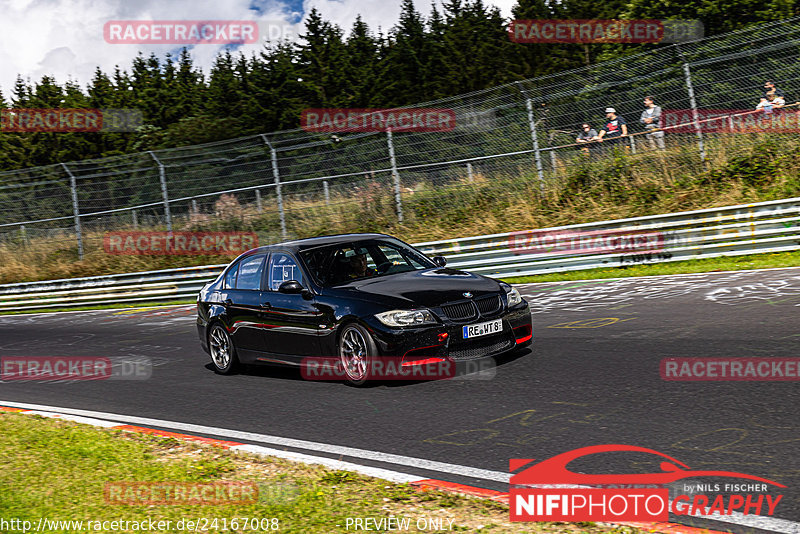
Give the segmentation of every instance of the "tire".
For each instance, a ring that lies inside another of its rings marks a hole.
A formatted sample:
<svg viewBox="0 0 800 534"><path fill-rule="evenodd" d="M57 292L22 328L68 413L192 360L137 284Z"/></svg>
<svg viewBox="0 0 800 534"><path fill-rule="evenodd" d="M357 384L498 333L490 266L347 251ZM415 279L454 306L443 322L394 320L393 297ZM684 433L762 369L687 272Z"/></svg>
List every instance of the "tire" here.
<svg viewBox="0 0 800 534"><path fill-rule="evenodd" d="M214 368L218 374L229 375L235 373L239 366L239 362L234 345L227 331L221 323L215 323L209 332L208 342L209 350Z"/></svg>
<svg viewBox="0 0 800 534"><path fill-rule="evenodd" d="M342 366L345 379L350 385L363 386L371 379L372 364L378 353L376 344L367 330L363 327L355 323L351 323L344 326L339 337L338 350L339 361Z"/></svg>

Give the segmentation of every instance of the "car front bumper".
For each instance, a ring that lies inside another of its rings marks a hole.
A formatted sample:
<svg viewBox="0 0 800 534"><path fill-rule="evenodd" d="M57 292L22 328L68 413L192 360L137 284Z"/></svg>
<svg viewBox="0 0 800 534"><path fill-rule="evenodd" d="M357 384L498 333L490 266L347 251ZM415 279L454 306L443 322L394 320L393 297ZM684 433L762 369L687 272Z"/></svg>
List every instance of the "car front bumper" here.
<svg viewBox="0 0 800 534"><path fill-rule="evenodd" d="M466 361L495 356L519 348L529 346L532 342L533 330L530 312L527 302L496 316L480 319L470 322L449 322L417 328L389 328L376 321L367 325L377 344L382 356L402 357L404 362L425 361L435 358L456 361ZM463 339L463 326L490 321L500 319L504 322L502 332L468 339Z"/></svg>

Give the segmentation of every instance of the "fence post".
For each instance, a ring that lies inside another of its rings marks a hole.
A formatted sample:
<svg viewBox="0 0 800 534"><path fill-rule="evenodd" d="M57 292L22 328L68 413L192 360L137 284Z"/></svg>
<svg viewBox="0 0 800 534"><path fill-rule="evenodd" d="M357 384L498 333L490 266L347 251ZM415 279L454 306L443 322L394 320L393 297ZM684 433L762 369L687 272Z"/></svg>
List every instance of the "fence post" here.
<svg viewBox="0 0 800 534"><path fill-rule="evenodd" d="M532 102L525 91L525 90L520 87L520 89L525 95L529 126L533 143L534 153L537 172L540 184L540 192L543 196L545 191L544 182L544 176L540 150L539 145L537 131Z"/></svg>
<svg viewBox="0 0 800 534"><path fill-rule="evenodd" d="M330 205L330 199L329 184L327 180L323 180L323 188L325 201L326 205Z"/></svg>
<svg viewBox="0 0 800 534"><path fill-rule="evenodd" d="M169 199L165 173L165 168L161 161L156 156L153 151L148 151L152 158L157 164L159 168L159 173L164 209L168 232L172 232L172 221L169 203Z"/></svg>
<svg viewBox="0 0 800 534"><path fill-rule="evenodd" d="M132 222L134 229L138 229L138 219L137 212L136 210L132 210Z"/></svg>
<svg viewBox="0 0 800 534"><path fill-rule="evenodd" d="M25 225L20 225L20 234L23 245L27 246L28 242L27 237Z"/></svg>
<svg viewBox="0 0 800 534"><path fill-rule="evenodd" d="M630 135L632 136L629 136L630 141L630 145L632 154L636 154L636 145L634 136Z"/></svg>
<svg viewBox="0 0 800 534"><path fill-rule="evenodd" d="M472 184L474 180L473 177L473 169L472 164L468 162L467 165L468 182Z"/></svg>
<svg viewBox="0 0 800 534"><path fill-rule="evenodd" d="M191 203L192 205L192 212L195 214L199 213L198 206L196 199L192 199Z"/></svg>
<svg viewBox="0 0 800 534"><path fill-rule="evenodd" d="M278 206L282 238L285 240L287 237L287 233L284 208L279 171L277 161L277 153L265 134L261 134L261 136L266 145L270 148L273 174Z"/></svg>
<svg viewBox="0 0 800 534"><path fill-rule="evenodd" d="M703 136L700 124L694 89L693 87L690 69L689 65L682 53L678 44L675 45L681 60L691 109L698 143L698 147L701 161L704 163L706 162L706 156Z"/></svg>
<svg viewBox="0 0 800 534"><path fill-rule="evenodd" d="M260 190L256 189L255 191L257 210L260 213L264 212L263 211L262 199L261 195Z"/></svg>
<svg viewBox="0 0 800 534"><path fill-rule="evenodd" d="M394 190L396 209L398 222L402 224L403 222L403 216L399 174L397 169L395 153L391 128L387 128L387 140L393 179L394 183Z"/></svg>
<svg viewBox="0 0 800 534"><path fill-rule="evenodd" d="M71 193L74 217L74 225L78 247L79 259L83 259L84 253L80 217L79 206L78 202L76 181L75 177L66 165L62 162L62 166L69 177L70 181Z"/></svg>

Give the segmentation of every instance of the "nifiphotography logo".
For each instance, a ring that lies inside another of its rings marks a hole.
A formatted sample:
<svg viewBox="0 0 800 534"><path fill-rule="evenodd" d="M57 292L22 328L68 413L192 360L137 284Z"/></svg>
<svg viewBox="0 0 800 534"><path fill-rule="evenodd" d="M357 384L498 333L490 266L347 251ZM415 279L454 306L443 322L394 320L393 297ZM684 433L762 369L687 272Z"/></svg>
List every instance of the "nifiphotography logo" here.
<svg viewBox="0 0 800 534"><path fill-rule="evenodd" d="M765 478L737 472L706 470L694 470L678 460L655 450L636 446L610 444L579 448L536 463L531 459L510 459L510 470L513 474L510 480L510 521L524 522L543 521L668 521L670 512L675 515L728 516L734 514L773 515L783 495L765 494L769 486L785 488L782 484ZM660 472L625 474L588 474L571 471L566 467L572 462L596 454L610 452L655 455L660 462ZM681 480L698 478L724 478L741 480L722 483L682 484L677 496L670 500L670 489L667 485Z"/></svg>

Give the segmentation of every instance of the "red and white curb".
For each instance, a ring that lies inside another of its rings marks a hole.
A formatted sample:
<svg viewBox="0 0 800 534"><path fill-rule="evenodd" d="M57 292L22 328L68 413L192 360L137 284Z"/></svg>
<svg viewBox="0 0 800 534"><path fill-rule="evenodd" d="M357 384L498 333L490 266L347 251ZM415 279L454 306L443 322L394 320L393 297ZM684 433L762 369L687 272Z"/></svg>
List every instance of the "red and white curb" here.
<svg viewBox="0 0 800 534"><path fill-rule="evenodd" d="M406 483L417 488L421 491L436 490L483 498L509 505L509 493L439 480L422 478L410 474L317 456L231 441L203 437L125 424L118 422L71 414L20 408L0 406L0 412L9 412L65 420L98 427L171 438L197 443L202 443L234 451L244 452L256 455L282 458L291 461L323 466L331 469L349 471L397 483ZM728 532L697 528L668 522L622 522L620 523L602 523L607 525L633 527L657 534L728 534Z"/></svg>

